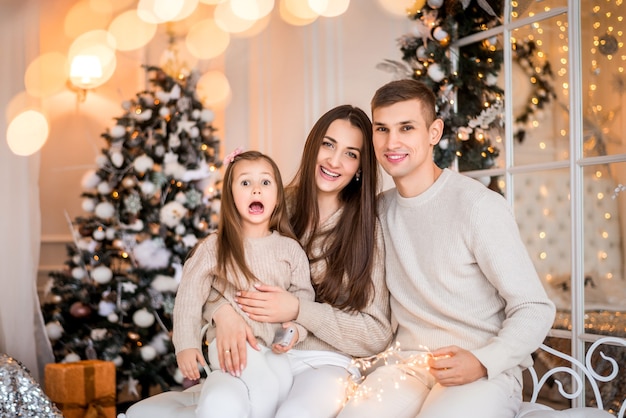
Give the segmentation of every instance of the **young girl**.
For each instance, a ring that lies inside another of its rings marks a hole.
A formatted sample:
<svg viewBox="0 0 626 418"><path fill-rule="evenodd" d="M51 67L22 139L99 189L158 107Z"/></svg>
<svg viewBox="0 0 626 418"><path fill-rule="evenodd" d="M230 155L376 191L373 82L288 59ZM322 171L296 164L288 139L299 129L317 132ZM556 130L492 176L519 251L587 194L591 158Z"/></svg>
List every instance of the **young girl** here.
<svg viewBox="0 0 626 418"><path fill-rule="evenodd" d="M203 386L196 411L198 417L273 417L279 400L291 386L291 373L288 360L278 354L286 351L305 338L307 331L298 324L282 324L295 330L293 340L285 347L274 343L274 354L270 349L276 332L282 328L280 324L263 323L251 320L240 309L234 301L235 293L244 290L251 290L260 282L273 284L305 300L314 300L314 293L311 284L307 257L293 235L286 212L282 182L278 168L270 158L258 152L251 151L228 156L223 188L218 232L210 235L196 246L184 266L182 280L175 299L173 341L180 370L185 377L193 380L199 378L198 363L206 365L201 350L202 309L204 305L227 301L251 329L252 335L261 341L261 350L249 350L247 366L231 374L219 370L219 357L233 355L228 347L218 354L215 339L215 328L210 327L206 335L209 340L209 362L214 371L209 374Z"/></svg>

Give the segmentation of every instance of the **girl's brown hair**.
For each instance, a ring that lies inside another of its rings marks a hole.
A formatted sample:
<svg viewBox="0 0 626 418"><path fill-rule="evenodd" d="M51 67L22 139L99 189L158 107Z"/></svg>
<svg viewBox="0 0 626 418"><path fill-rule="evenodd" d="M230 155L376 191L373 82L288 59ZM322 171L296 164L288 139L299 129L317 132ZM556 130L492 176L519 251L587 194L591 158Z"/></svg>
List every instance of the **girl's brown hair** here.
<svg viewBox="0 0 626 418"><path fill-rule="evenodd" d="M371 299L373 291L371 275L375 249L376 207L376 197L378 182L378 169L372 143L372 127L369 117L361 109L348 105L342 105L327 111L314 125L306 140L300 166L288 189L294 199L294 209L290 219L295 234L309 256L311 263L324 260L327 266L326 275L321 283L314 283L317 300L348 311L358 311L363 309ZM339 197L343 207L343 213L335 228L326 235L323 247L324 251L318 258L312 258L312 245L317 233L318 225L320 220L315 177L317 158L322 142L331 123L336 120L345 120L361 131L363 142L360 164L361 175L360 182L353 178L340 193ZM340 297L347 291L347 298ZM347 279L344 283L344 275Z"/></svg>
<svg viewBox="0 0 626 418"><path fill-rule="evenodd" d="M244 244L244 238L242 234L242 226L241 217L236 207L232 192L233 170L240 161L248 161L265 160L272 168L274 178L277 184L277 203L272 213L269 226L270 230L275 230L284 236L296 239L291 228L287 214L283 184L279 169L274 161L268 156L257 151L248 151L237 155L229 161L224 174L221 202L220 216L217 233L217 264L218 272L215 282L218 289L224 289L228 282L228 272L232 273L237 271L241 272L250 284L254 283L257 279L250 270L245 261ZM244 283L230 283L236 286L240 286Z"/></svg>

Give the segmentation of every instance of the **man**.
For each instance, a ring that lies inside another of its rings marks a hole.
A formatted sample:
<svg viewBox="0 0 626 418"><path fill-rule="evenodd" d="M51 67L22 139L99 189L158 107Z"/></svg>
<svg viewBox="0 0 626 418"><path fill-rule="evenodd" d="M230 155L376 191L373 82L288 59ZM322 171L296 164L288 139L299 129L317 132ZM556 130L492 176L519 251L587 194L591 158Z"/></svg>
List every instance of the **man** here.
<svg viewBox="0 0 626 418"><path fill-rule="evenodd" d="M521 371L532 363L530 355L544 339L554 320L555 307L546 294L519 235L517 224L505 199L475 180L450 170L438 168L433 160L433 148L440 140L444 127L443 120L436 118L435 97L429 87L415 80L398 80L382 86L372 98L373 140L377 160L394 181L396 187L382 194L379 208L386 249L386 278L391 296L392 322L402 361L378 367L364 381L365 388L346 405L339 417L499 418L514 417L521 404ZM409 365L410 360L424 358L425 365Z"/></svg>

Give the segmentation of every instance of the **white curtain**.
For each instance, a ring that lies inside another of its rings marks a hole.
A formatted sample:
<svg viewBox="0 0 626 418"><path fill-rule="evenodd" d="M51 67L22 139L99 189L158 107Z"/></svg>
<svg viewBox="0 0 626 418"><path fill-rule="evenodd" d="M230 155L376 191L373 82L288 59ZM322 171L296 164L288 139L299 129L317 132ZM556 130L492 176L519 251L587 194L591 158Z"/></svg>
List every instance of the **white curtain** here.
<svg viewBox="0 0 626 418"><path fill-rule="evenodd" d="M38 0L1 0L0 5L0 37L3 41L0 54L0 130L0 336L0 351L22 362L29 370L34 378L41 382L43 378L43 369L46 363L54 361L49 343L45 335L36 288L36 283L41 231L41 221L39 201L39 155L24 157L13 155L6 142L7 112L10 100L24 88L23 78L28 63L38 54L39 42Z"/></svg>

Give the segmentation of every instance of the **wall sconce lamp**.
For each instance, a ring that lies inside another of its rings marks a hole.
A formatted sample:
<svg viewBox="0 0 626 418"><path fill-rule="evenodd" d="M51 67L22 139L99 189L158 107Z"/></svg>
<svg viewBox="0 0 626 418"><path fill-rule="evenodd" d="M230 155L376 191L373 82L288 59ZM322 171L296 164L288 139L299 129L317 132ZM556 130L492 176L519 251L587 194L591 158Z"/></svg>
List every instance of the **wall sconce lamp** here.
<svg viewBox="0 0 626 418"><path fill-rule="evenodd" d="M102 77L102 66L98 57L94 55L76 55L72 60L70 68L70 77L68 85L69 88L77 93L78 102L83 102L86 98L87 90L94 88Z"/></svg>

